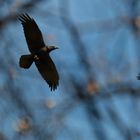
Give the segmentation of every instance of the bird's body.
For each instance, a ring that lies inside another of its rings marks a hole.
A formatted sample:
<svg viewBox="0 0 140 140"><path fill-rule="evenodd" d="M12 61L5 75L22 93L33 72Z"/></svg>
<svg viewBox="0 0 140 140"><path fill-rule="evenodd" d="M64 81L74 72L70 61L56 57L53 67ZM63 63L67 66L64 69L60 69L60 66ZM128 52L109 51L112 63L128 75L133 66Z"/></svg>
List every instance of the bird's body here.
<svg viewBox="0 0 140 140"><path fill-rule="evenodd" d="M59 83L59 76L54 63L53 62L49 54L51 51L57 49L57 48L53 46L49 46L49 47L45 45L41 32L38 27L34 19L30 18L29 15L25 14L24 14L20 16L19 19L21 22L23 26L25 36L28 47L31 54L27 55L22 55L19 62L20 67L28 69L32 64L34 61L38 70L44 79L48 84L51 89L51 91L56 89Z"/></svg>

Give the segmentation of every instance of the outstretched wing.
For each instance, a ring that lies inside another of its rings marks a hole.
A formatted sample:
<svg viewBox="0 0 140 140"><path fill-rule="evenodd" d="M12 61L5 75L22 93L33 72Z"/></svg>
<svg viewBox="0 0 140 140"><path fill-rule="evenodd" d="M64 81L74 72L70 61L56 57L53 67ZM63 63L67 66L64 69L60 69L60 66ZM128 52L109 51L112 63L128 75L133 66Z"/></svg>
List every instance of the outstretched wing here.
<svg viewBox="0 0 140 140"><path fill-rule="evenodd" d="M51 91L56 89L59 83L59 76L57 71L55 65L52 60L48 53L44 52L39 54L38 53L38 58L40 59L35 60L35 65L36 63L37 68L44 79L48 84L51 89Z"/></svg>
<svg viewBox="0 0 140 140"><path fill-rule="evenodd" d="M28 46L29 49L31 53L33 53L37 51L41 48L45 46L45 44L43 40L42 34L38 26L34 20L33 18L29 17L29 15L27 14L23 14L19 16L19 20L20 20L23 26L25 36Z"/></svg>

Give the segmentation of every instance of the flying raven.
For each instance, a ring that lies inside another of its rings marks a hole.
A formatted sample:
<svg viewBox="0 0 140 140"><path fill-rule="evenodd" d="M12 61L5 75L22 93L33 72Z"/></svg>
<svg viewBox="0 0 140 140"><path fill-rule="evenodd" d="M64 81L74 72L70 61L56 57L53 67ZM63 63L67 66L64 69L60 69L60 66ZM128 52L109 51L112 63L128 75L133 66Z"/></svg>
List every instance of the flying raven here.
<svg viewBox="0 0 140 140"><path fill-rule="evenodd" d="M34 61L38 70L44 79L48 84L51 90L51 91L56 89L59 83L59 76L56 68L55 65L52 60L49 54L50 54L50 52L58 48L54 46L46 46L43 39L42 34L38 26L33 18L32 18L27 14L23 14L19 16L19 20L20 20L23 27L24 33L30 54L24 55L21 56L19 62L20 67L23 68L27 69L31 66Z"/></svg>

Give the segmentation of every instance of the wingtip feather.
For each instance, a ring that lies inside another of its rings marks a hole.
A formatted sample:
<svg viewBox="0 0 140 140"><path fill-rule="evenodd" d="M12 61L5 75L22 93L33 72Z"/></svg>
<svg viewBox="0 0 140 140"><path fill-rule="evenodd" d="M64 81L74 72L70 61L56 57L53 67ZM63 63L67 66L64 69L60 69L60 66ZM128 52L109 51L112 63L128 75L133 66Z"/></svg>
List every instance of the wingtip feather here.
<svg viewBox="0 0 140 140"><path fill-rule="evenodd" d="M57 89L58 85L57 83L55 84L48 83L49 85L49 87L51 91L55 91Z"/></svg>
<svg viewBox="0 0 140 140"><path fill-rule="evenodd" d="M26 13L22 13L24 14L20 14L18 17L18 19L22 22L26 22L32 20L32 18Z"/></svg>

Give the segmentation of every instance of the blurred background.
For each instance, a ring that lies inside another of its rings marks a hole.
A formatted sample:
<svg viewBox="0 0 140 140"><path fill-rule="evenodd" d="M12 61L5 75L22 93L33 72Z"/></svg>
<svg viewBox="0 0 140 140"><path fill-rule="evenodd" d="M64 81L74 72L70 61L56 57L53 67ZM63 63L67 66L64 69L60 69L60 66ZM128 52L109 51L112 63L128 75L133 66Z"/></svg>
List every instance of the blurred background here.
<svg viewBox="0 0 140 140"><path fill-rule="evenodd" d="M140 140L140 81L137 80L137 76L140 71L140 1L136 0L60 0L0 0L0 140L89 140ZM60 48L50 54L55 63L60 76L60 83L58 88L55 92L51 92L47 84L41 77L34 64L30 69L26 70L19 68L18 62L21 55L29 53L21 24L18 19L18 15L22 13L27 13L35 19L43 35L46 44L50 45L54 45Z"/></svg>

